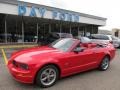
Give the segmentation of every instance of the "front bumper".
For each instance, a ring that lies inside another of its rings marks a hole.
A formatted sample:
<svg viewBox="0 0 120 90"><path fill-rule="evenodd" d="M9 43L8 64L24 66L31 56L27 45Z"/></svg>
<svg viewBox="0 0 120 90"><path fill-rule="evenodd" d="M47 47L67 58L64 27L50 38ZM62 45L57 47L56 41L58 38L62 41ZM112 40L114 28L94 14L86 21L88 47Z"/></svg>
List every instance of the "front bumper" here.
<svg viewBox="0 0 120 90"><path fill-rule="evenodd" d="M23 83L33 83L34 79L34 75L30 72L32 71L27 71L19 69L15 67L11 64L8 64L8 68L11 74L14 78L15 80Z"/></svg>

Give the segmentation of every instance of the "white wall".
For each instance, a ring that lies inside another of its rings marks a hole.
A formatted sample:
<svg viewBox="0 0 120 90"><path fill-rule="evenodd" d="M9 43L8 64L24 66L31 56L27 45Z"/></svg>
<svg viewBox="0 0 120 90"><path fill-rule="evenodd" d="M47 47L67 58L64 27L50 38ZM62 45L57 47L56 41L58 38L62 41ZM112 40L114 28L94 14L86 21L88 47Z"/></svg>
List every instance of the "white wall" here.
<svg viewBox="0 0 120 90"><path fill-rule="evenodd" d="M18 7L19 6L10 4L4 3L0 3L0 13L9 14L18 15ZM102 20L93 18L86 17L84 16L80 16L79 24L80 23L92 24L99 25L105 25L106 24L106 20ZM44 18L52 19L52 13L50 10L46 12ZM29 16L29 12L30 14L31 7L27 7L27 14L26 12L25 16ZM39 11L37 10L36 10L37 17L42 17L39 15ZM73 12L73 14L77 14L75 13ZM68 13L70 13L69 11ZM58 19L57 17L56 19ZM60 11L60 10L59 9L59 11ZM67 13L67 12L66 11L66 13Z"/></svg>

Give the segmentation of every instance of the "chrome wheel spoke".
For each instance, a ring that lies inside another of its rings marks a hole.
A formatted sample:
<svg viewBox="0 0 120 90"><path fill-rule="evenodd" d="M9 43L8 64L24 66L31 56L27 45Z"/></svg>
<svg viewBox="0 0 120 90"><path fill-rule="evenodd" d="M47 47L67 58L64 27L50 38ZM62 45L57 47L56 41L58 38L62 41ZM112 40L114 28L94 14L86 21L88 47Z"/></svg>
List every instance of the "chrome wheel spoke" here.
<svg viewBox="0 0 120 90"><path fill-rule="evenodd" d="M47 77L45 77L40 80L45 81L47 80Z"/></svg>
<svg viewBox="0 0 120 90"><path fill-rule="evenodd" d="M46 79L48 80L46 81L50 82L51 81L50 77Z"/></svg>
<svg viewBox="0 0 120 90"><path fill-rule="evenodd" d="M56 76L54 74L49 76L51 78Z"/></svg>
<svg viewBox="0 0 120 90"><path fill-rule="evenodd" d="M49 71L49 75L53 73L53 72L50 68Z"/></svg>

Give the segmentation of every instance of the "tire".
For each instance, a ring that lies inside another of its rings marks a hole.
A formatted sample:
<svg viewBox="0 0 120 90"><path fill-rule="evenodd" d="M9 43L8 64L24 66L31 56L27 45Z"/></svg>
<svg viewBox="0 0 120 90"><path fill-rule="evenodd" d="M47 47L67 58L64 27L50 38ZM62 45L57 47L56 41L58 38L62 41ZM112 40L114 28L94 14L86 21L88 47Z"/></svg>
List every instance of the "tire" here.
<svg viewBox="0 0 120 90"><path fill-rule="evenodd" d="M51 86L55 84L59 77L59 70L57 69L58 68L53 65L46 65L48 66L43 66L45 67L41 68L36 77L36 84L43 88L46 88Z"/></svg>
<svg viewBox="0 0 120 90"><path fill-rule="evenodd" d="M118 48L119 50L120 48L120 44Z"/></svg>
<svg viewBox="0 0 120 90"><path fill-rule="evenodd" d="M109 67L110 63L110 59L107 55L106 58L105 56L99 66L99 70L104 71L106 71Z"/></svg>

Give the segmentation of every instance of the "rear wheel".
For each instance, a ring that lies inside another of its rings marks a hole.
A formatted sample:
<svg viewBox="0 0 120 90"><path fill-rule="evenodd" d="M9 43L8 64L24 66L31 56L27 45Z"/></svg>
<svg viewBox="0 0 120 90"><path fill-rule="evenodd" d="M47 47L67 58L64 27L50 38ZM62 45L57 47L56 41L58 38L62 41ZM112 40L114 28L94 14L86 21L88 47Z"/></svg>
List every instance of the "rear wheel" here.
<svg viewBox="0 0 120 90"><path fill-rule="evenodd" d="M118 48L119 50L120 48L120 43Z"/></svg>
<svg viewBox="0 0 120 90"><path fill-rule="evenodd" d="M57 68L53 65L48 65L44 67L38 72L36 79L37 86L38 85L41 87L46 88L51 86L55 84L55 83L58 79L59 75L59 72Z"/></svg>
<svg viewBox="0 0 120 90"><path fill-rule="evenodd" d="M109 68L110 62L110 61L109 57L105 56L107 57L104 57L99 67L99 68L101 71L105 71Z"/></svg>

